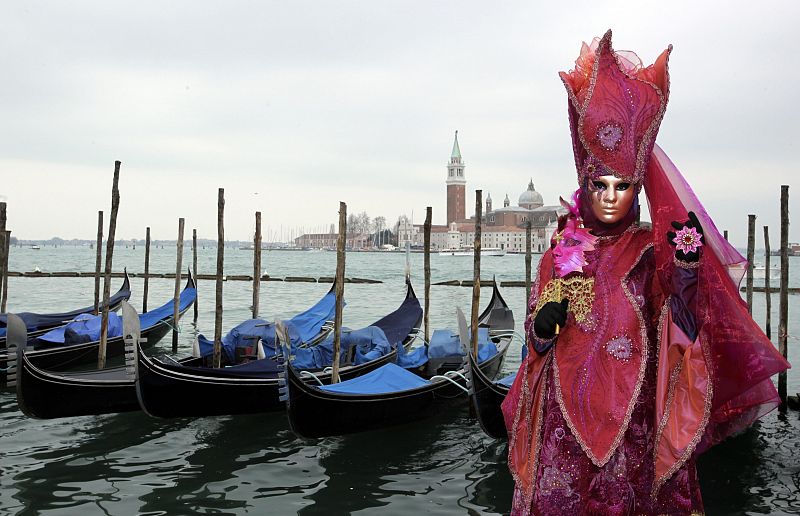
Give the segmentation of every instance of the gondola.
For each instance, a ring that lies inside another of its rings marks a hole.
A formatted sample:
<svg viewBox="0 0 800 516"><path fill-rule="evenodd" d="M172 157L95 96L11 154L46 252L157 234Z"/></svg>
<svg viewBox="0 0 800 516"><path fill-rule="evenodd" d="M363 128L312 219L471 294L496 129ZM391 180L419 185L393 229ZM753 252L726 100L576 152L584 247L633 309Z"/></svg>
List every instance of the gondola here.
<svg viewBox="0 0 800 516"><path fill-rule="evenodd" d="M94 305L61 313L43 314L28 312L21 312L16 314L23 322L28 330L27 337L29 340L39 336L47 332L56 327L62 326L79 315L94 312ZM119 307L121 302L130 298L131 293L130 280L126 270L125 269L123 283L119 290L109 298L108 307L115 312ZM6 348L6 336L7 314L0 314L0 348Z"/></svg>
<svg viewBox="0 0 800 516"><path fill-rule="evenodd" d="M281 370L276 359L268 358L226 368L193 367L189 365L175 363L167 358L152 358L136 352L135 356L137 392L142 409L151 416L163 418L257 413L283 410L284 404L279 398L279 387L282 380ZM404 346L414 339L422 314L419 302L410 283L408 283L404 300L398 309L370 325L380 329L393 347ZM340 370L340 375L344 378L356 377L393 360L396 352L393 350L387 354L364 363L346 363ZM307 381L326 383L330 381L330 372L318 369L306 373Z"/></svg>
<svg viewBox="0 0 800 516"><path fill-rule="evenodd" d="M486 375L478 365L473 355L468 353L466 373L469 381L469 396L477 419L481 427L486 434L496 439L507 439L507 433L501 409L501 404L507 395L517 373L514 373L494 381Z"/></svg>
<svg viewBox="0 0 800 516"><path fill-rule="evenodd" d="M284 365L287 387L287 411L292 430L301 437L314 438L347 434L386 427L422 419L432 414L437 408L436 400L451 400L464 394L466 381L463 368L427 378L392 363L380 367L360 377L325 386L310 384L303 380L288 360ZM495 283L492 297L487 307L478 318L479 327L489 331L479 331L479 341L482 334L486 340L484 344L496 346L496 353L479 364L487 376L494 377L502 366L505 354L513 335L514 325L513 314L503 299Z"/></svg>
<svg viewBox="0 0 800 516"><path fill-rule="evenodd" d="M261 319L248 319L231 329L221 340L221 361L223 366L235 365L250 358L265 358L274 356L275 324ZM335 281L328 292L315 304L284 322L289 329L293 346L313 346L326 338L332 328L332 321L335 311ZM195 367L213 367L214 342L200 334L195 340L193 347L193 356L202 360L188 361L184 364Z"/></svg>
<svg viewBox="0 0 800 516"><path fill-rule="evenodd" d="M52 343L42 343L41 338L48 333L61 330L72 321L63 320L61 325L45 331L35 330L32 335L27 332L27 347L34 349L29 352L32 362L38 366L53 370L65 370L78 365L95 362L97 354L97 342L86 342L78 344L62 345L57 346ZM6 386L6 371L10 357L7 347L1 347L0 352L0 387ZM130 294L130 289L125 287L129 282L126 272L126 281L118 295L122 294L122 298L114 301L114 309L119 308L121 302L127 299ZM109 345L109 356L121 355L121 345ZM73 320L87 314L83 313L71 314ZM25 323L25 318L17 314L20 319ZM93 309L89 308L89 313Z"/></svg>
<svg viewBox="0 0 800 516"><path fill-rule="evenodd" d="M57 373L39 368L32 364L29 358L30 352L19 350L18 355L18 368L20 381L17 386L18 403L24 413L31 417L50 418L125 412L141 410L136 393L133 370L124 366L95 370ZM146 328L138 332L149 347L161 336L151 336L151 328ZM189 356L178 363L197 364L199 359ZM181 314L192 305L185 306L181 303ZM167 306L172 314L172 301L163 306ZM136 322L140 321L141 316L136 316Z"/></svg>
<svg viewBox="0 0 800 516"><path fill-rule="evenodd" d="M41 354L56 352L58 348L25 351L24 346L15 350L16 362L9 360L10 367L16 368L16 390L18 404L22 412L31 417L40 418L51 418L122 412L139 409L132 374L127 374L124 366L73 372L58 372L47 369L37 363L44 356L50 361L50 356ZM138 333L148 348L154 345L174 327L173 314L173 301L171 300L158 308L135 317ZM196 289L191 273L180 296L179 315L183 315L196 300ZM123 313L123 333L107 340L107 357L123 354L125 346L124 339L126 319ZM96 360L99 341L64 347L81 346L80 350L71 350L72 354L87 354L92 360Z"/></svg>
<svg viewBox="0 0 800 516"><path fill-rule="evenodd" d="M53 372L40 369L31 363L23 346L15 348L16 361L9 360L10 369L15 371L15 382L9 382L9 386L15 386L18 405L21 411L29 417L46 419L86 415L95 415L130 411L139 409L136 397L132 374L126 374L125 366L75 372ZM135 320L136 335L139 336L139 317L129 304L123 303L123 327L131 325L130 319ZM127 328L122 335L130 335L132 331Z"/></svg>

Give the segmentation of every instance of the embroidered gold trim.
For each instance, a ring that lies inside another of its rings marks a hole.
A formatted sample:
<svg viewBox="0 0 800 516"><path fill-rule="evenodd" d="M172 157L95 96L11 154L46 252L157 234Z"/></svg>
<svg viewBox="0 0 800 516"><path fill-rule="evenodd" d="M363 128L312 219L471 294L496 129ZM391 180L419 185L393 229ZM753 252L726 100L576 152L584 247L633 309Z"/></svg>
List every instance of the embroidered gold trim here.
<svg viewBox="0 0 800 516"><path fill-rule="evenodd" d="M584 323L591 311L595 296L594 287L595 279L576 276L565 280L561 278L553 278L546 284L539 297L535 311L536 313L548 302L559 302L565 298L569 300L569 311L573 313L578 323Z"/></svg>
<svg viewBox="0 0 800 516"><path fill-rule="evenodd" d="M514 465L512 450L515 448L517 441L516 437L522 413L531 397L530 380L527 367L522 370L523 375L522 394L516 408L511 432L509 438L508 456L509 466ZM531 488L530 492L521 490L525 514L529 514L531 505L538 466L540 437L542 421L542 405L540 405L537 429L533 429L535 437L533 446L529 448L528 460L531 460L531 454L535 454L534 459L534 467L532 471ZM537 274L531 289L531 299L528 300L529 306L538 298L542 271L541 267L542 259L540 261ZM522 482L514 468L508 468L516 485L521 486ZM526 409L524 418L527 429L531 427L531 412ZM543 364L542 374L546 374L548 363ZM552 361L552 347L551 352L544 360Z"/></svg>
<svg viewBox="0 0 800 516"><path fill-rule="evenodd" d="M673 263L678 267L685 269L696 269L700 267L700 262L698 261L694 262L690 262L681 260L675 256L673 258Z"/></svg>

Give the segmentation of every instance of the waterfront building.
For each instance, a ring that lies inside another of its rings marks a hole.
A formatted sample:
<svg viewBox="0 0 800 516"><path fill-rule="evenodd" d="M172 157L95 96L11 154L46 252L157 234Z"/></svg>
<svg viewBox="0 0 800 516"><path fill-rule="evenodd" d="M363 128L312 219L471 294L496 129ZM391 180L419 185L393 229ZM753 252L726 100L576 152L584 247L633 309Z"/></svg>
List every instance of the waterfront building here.
<svg viewBox="0 0 800 516"><path fill-rule="evenodd" d="M511 252L525 252L526 230L527 221L531 221L532 233L531 252L542 253L549 245L550 238L556 229L558 216L567 212L559 205L545 205L541 194L536 192L532 178L526 189L518 198L517 204L513 207L507 193L501 207L494 209L491 193L487 192L484 212L481 219L482 223L481 245L485 248L496 248ZM461 153L456 130L450 159L447 165L446 187L447 191L447 224L431 226L431 246L433 250L450 249L459 249L470 246L474 243L475 225L475 217L465 218L466 166ZM414 230L406 233L405 238L411 241L414 246L422 245L422 225L414 225Z"/></svg>
<svg viewBox="0 0 800 516"><path fill-rule="evenodd" d="M526 225L530 220L532 231L531 251L535 253L541 253L548 248L551 237L557 227L558 217L567 212L561 205L545 205L542 195L536 191L531 177L525 190L519 195L516 205L512 205L507 193L502 207L494 208L491 194L487 192L482 220L482 231L481 244L483 248L495 248L514 253L525 253ZM456 130L450 158L447 164L446 189L446 224L431 226L431 249L436 251L446 249L461 249L473 246L475 230L475 217L466 218L466 164L462 158ZM396 226L397 244L402 250L408 242L412 247L419 248L424 244L423 225L414 223L405 216L401 216ZM297 247L332 248L336 246L336 233L328 234L306 234L294 240ZM348 235L348 248L358 249L369 246L369 235Z"/></svg>

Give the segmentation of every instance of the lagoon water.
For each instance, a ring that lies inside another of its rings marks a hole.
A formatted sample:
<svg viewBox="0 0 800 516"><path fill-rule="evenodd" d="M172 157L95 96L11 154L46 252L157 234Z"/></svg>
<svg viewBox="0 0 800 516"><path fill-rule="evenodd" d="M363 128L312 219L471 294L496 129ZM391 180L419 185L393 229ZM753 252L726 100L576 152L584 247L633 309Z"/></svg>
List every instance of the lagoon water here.
<svg viewBox="0 0 800 516"><path fill-rule="evenodd" d="M0 391L0 513L56 514L297 514L508 514L513 484L506 466L506 444L485 437L464 404L445 409L431 419L386 430L319 440L296 439L283 413L246 416L159 420L137 413L45 421L28 419L18 411L13 391ZM747 431L717 446L700 458L699 469L707 514L800 514L800 412L773 412ZM381 284L346 284L345 326L364 327L393 309L403 300L404 253L349 253L346 276L382 280ZM9 310L51 312L92 304L93 278L9 278ZM37 249L11 248L10 271L93 271L94 251L84 246ZM266 282L261 287L261 314L265 319L285 318L309 306L328 290L330 284ZM263 254L263 269L272 276L332 276L335 271L335 252L270 251ZM431 326L455 328L455 306L469 311L471 288L436 286L431 288ZM188 354L196 334L213 335L214 281L200 281L199 286L199 320L193 324L190 314L181 322L180 353ZM250 315L251 283L230 280L224 284L224 332ZM523 280L524 256L510 255L482 259L483 279ZM472 278L471 258L432 256L432 282ZM800 295L790 296L789 353L791 363L800 364ZM142 272L145 248L115 248L114 269ZM252 274L252 252L226 248L226 274ZM175 280L151 279L148 305L152 308L171 299ZM175 247L151 250L151 272L175 272ZM520 332L525 311L524 288L505 288L501 291L514 312ZM214 273L216 248L198 249L199 273ZM422 298L422 254L411 254L411 272L418 296ZM514 341L504 369L509 372L519 367L520 341ZM754 317L763 326L765 310L764 294L755 294ZM800 287L800 257L792 257L791 286ZM800 374L797 367L789 373L789 393L800 392ZM141 309L142 280L134 277L132 303ZM778 296L773 294L773 341L777 338ZM157 348L167 353L171 341L168 337ZM485 287L481 293L482 307L492 291ZM189 248L184 256L184 269L192 262ZM119 288L119 279L113 281L112 292Z"/></svg>

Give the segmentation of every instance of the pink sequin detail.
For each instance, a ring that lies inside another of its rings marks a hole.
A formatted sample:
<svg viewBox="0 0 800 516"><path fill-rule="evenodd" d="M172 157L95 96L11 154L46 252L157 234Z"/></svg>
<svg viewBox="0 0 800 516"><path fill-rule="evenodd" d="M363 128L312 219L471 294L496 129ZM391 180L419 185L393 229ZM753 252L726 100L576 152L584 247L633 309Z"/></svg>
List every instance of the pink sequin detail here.
<svg viewBox="0 0 800 516"><path fill-rule="evenodd" d="M631 341L626 337L618 337L609 341L606 346L606 351L616 358L623 361L628 359L631 357L632 345Z"/></svg>
<svg viewBox="0 0 800 516"><path fill-rule="evenodd" d="M619 124L611 121L605 123L598 128L597 133L597 137L602 147L609 151L615 151L623 137L623 127Z"/></svg>

